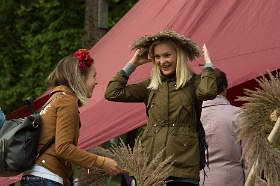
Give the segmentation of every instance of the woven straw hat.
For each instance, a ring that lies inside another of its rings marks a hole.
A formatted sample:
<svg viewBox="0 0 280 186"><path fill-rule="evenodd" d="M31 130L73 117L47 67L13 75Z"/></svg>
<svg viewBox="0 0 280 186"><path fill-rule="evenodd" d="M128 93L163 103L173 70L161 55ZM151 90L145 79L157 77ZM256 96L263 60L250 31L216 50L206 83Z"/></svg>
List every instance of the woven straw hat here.
<svg viewBox="0 0 280 186"><path fill-rule="evenodd" d="M197 57L201 56L201 52L198 45L194 42L187 38L182 35L179 34L172 30L166 30L158 32L154 35L147 35L144 37L139 38L131 44L131 49L133 50L142 49L142 54L148 54L149 49L152 43L158 40L163 40L170 39L175 42L175 43L180 45L185 52L188 57L191 61L195 59Z"/></svg>

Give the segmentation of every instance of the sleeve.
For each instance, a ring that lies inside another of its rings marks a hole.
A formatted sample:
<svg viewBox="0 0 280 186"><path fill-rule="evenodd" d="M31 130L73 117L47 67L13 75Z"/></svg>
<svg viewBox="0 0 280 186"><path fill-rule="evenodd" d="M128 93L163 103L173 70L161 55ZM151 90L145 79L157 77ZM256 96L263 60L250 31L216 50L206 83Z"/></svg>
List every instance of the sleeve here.
<svg viewBox="0 0 280 186"><path fill-rule="evenodd" d="M123 102L144 102L147 100L148 94L148 90L147 88L149 84L149 79L148 79L136 84L127 85L127 78L120 74L122 73L117 73L115 77L110 81L106 89L105 94L105 99L110 100L108 101Z"/></svg>
<svg viewBox="0 0 280 186"><path fill-rule="evenodd" d="M56 132L55 149L58 156L65 160L76 164L82 167L87 168L92 168L97 158L97 155L88 152L77 147L76 145L79 134L79 116L77 100L67 95L57 100L57 117Z"/></svg>
<svg viewBox="0 0 280 186"><path fill-rule="evenodd" d="M215 75L214 71L211 67L208 67L204 68L200 76L200 80L197 79L196 81L197 87L196 91L197 97L199 101L203 101L210 100L216 98L217 94L216 76Z"/></svg>

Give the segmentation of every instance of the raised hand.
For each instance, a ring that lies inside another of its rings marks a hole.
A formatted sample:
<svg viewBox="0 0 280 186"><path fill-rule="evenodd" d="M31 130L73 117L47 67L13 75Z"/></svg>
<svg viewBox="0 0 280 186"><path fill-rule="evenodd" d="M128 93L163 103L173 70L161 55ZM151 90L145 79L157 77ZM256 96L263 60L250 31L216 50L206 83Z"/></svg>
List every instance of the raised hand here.
<svg viewBox="0 0 280 186"><path fill-rule="evenodd" d="M131 63L137 67L138 66L146 63L151 62L151 58L150 60L147 55L142 54L141 56L140 53L141 55L141 50L140 49L136 50L136 51L134 55L130 61L130 63Z"/></svg>
<svg viewBox="0 0 280 186"><path fill-rule="evenodd" d="M204 62L205 64L209 63L213 63L211 61L210 54L205 44L204 43L203 48Z"/></svg>

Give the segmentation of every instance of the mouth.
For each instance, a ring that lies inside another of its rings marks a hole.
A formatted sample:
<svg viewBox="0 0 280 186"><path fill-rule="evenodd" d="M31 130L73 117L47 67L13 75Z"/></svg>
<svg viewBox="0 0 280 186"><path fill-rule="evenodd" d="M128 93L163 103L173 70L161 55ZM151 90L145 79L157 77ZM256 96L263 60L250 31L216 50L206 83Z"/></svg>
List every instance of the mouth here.
<svg viewBox="0 0 280 186"><path fill-rule="evenodd" d="M164 65L160 67L165 70L170 69L168 68L172 65Z"/></svg>

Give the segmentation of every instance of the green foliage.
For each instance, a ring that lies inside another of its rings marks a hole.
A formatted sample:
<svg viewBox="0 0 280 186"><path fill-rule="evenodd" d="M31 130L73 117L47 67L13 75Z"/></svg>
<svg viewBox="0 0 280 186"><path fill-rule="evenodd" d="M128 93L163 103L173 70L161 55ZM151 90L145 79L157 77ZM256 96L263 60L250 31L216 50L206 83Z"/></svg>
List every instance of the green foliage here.
<svg viewBox="0 0 280 186"><path fill-rule="evenodd" d="M112 28L127 12L139 1L137 0L109 0L109 5L110 3L109 10L109 20L108 24L109 28Z"/></svg>
<svg viewBox="0 0 280 186"><path fill-rule="evenodd" d="M76 50L82 47L82 39L84 31L85 5L85 0L0 0L0 45L1 49L0 56L0 105L3 111L7 114L19 108L25 104L25 99L29 97L36 99L46 91L45 80L50 72L54 69L56 65L61 59L67 55L71 55ZM136 0L109 0L109 22L110 28L138 1Z"/></svg>
<svg viewBox="0 0 280 186"><path fill-rule="evenodd" d="M6 1L2 1L0 24L2 28L0 32L0 45L3 50L0 54L1 66L0 72L1 82L0 96L1 106L6 114L24 105L24 100L28 97L37 98L48 89L44 83L46 78L56 65L64 56L72 54L77 48L81 48L81 41L84 27L85 1L68 0L63 1L53 0L47 3L43 0L31 1Z"/></svg>

